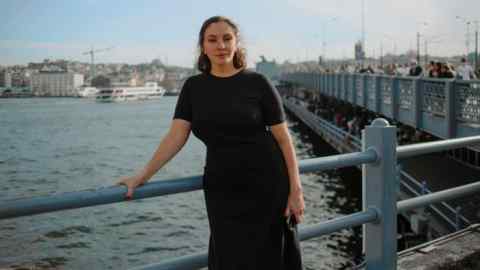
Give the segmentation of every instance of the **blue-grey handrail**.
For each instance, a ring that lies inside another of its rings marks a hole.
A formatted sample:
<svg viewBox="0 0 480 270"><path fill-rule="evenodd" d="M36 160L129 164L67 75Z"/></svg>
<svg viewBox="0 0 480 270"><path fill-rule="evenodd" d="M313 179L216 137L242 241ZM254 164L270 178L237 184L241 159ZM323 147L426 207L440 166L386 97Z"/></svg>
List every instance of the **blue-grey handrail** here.
<svg viewBox="0 0 480 270"><path fill-rule="evenodd" d="M335 218L318 224L305 226L301 224L299 226L299 237L301 241L309 240L310 239L335 232L344 229L350 228L364 224L368 222L373 222L379 218L379 214L377 210L373 208L370 208L365 211L359 212L341 217ZM186 270L197 269L206 266L208 256L206 252L202 252L194 254L178 257L159 263L152 264L131 269L129 270Z"/></svg>
<svg viewBox="0 0 480 270"><path fill-rule="evenodd" d="M480 182L477 182L449 189L436 192L405 200L398 202L397 207L399 212L405 212L413 209L422 207L430 204L449 200L457 198L463 196L474 194L480 191Z"/></svg>
<svg viewBox="0 0 480 270"><path fill-rule="evenodd" d="M299 226L299 232L300 240L302 241L332 233L344 229L350 228L370 222L375 222L379 217L379 213L375 208L370 208L365 211L359 212L330 220L318 224L306 226L302 225ZM480 191L480 182L475 183L434 193L416 198L401 201L397 203L398 212L403 212L428 205L428 204L447 200L476 193ZM186 270L197 269L203 267L207 264L207 253L195 253L197 254L182 256L159 263L152 264L131 269L132 270Z"/></svg>
<svg viewBox="0 0 480 270"><path fill-rule="evenodd" d="M469 136L471 137L457 138L453 139L430 142L422 143L418 143L409 145L401 146L397 148L397 157L400 159L426 154L434 152L438 152L450 150L478 143L480 136Z"/></svg>
<svg viewBox="0 0 480 270"><path fill-rule="evenodd" d="M304 108L307 105L301 106L295 105L296 98L292 103L292 98L284 99L284 101L287 108L302 116L302 120L311 124L313 129L316 129L316 124L320 124L323 128L321 131L322 133L326 132L331 136L338 138L343 142L345 142L345 134L339 131L344 131L325 120L309 111ZM457 230L458 225L455 220L457 218L465 225L471 225L470 221L463 216L458 214L457 210L452 208L447 202L442 202L437 206L433 204L428 207L432 210L432 213L438 217L448 225L453 231ZM416 191L414 187L421 187L421 184L403 170L399 169L400 179L401 179L400 184L414 196L418 196L422 195L421 193ZM413 144L403 150L417 151L421 150L423 146L420 144ZM456 142L466 142L462 139L460 140L449 140L452 144L448 147L457 147L453 144ZM353 150L357 150L361 149L361 145L353 142ZM418 152L414 155L423 154L422 152ZM406 156L401 156L401 158L408 158L407 154ZM404 181L408 179L408 183ZM444 209L443 212L440 208ZM412 183L415 186L411 186ZM429 190L428 193L432 193Z"/></svg>
<svg viewBox="0 0 480 270"><path fill-rule="evenodd" d="M438 205L432 204L429 207L435 215L439 216L455 231L458 224L455 223L455 218L458 214L454 208L445 202L440 202ZM407 189L411 193L415 196L419 196L423 195L433 193L429 189L422 186L422 184L420 183L410 175L404 171L400 171L400 176L402 180L401 185ZM467 226L472 224L465 216L461 215L458 218L463 224L462 228ZM426 193L424 194L421 192L424 187ZM406 181L410 182L412 184L407 184Z"/></svg>
<svg viewBox="0 0 480 270"><path fill-rule="evenodd" d="M126 188L123 186L114 186L101 188L33 198L28 198L5 201L0 205L0 220L10 218L63 210L107 204L125 201L125 194ZM302 160L299 163L299 169L301 173L305 173L323 170L354 166L377 161L377 155L375 151L371 150L366 151L346 154L335 156L331 156ZM178 178L173 180L152 181L136 189L134 195L134 199L140 199L192 191L202 189L202 176L196 175L194 176Z"/></svg>

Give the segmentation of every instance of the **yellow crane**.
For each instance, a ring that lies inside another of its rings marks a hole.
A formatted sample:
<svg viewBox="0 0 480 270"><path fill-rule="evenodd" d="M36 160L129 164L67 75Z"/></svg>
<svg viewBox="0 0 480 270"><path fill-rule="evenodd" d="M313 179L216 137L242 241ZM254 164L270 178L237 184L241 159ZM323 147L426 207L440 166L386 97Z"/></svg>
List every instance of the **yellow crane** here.
<svg viewBox="0 0 480 270"><path fill-rule="evenodd" d="M93 79L95 76L95 68L94 57L95 53L106 51L110 50L114 48L113 46L111 47L100 49L94 50L93 45L91 49L91 50L88 51L83 53L83 55L89 54L91 58L91 69L90 67L91 78L89 79Z"/></svg>

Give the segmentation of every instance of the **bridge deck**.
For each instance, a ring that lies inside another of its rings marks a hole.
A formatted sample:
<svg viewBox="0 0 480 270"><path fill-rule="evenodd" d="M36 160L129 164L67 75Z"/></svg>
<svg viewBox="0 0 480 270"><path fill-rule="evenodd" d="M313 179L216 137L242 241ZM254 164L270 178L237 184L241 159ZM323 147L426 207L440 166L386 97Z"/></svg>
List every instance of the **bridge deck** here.
<svg viewBox="0 0 480 270"><path fill-rule="evenodd" d="M480 269L480 225L476 224L466 229L446 236L410 249L403 251L398 254L398 259L397 270L403 270L440 269L454 269L471 270Z"/></svg>

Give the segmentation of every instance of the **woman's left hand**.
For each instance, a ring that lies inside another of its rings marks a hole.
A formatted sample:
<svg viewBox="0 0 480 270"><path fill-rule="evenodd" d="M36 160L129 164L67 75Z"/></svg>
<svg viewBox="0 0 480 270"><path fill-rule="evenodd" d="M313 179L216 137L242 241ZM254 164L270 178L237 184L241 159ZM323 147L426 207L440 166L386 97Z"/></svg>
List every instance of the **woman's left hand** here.
<svg viewBox="0 0 480 270"><path fill-rule="evenodd" d="M292 189L290 192L288 199L287 207L284 214L287 217L291 215L294 215L297 222L298 223L299 223L303 222L305 205L304 203L303 192L301 188L297 189Z"/></svg>

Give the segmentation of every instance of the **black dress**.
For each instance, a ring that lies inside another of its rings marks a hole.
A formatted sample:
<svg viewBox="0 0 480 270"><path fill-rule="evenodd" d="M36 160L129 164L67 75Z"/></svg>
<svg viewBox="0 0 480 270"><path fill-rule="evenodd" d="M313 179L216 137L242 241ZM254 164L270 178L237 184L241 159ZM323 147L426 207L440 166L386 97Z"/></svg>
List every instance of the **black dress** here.
<svg viewBox="0 0 480 270"><path fill-rule="evenodd" d="M267 127L285 121L285 115L278 92L263 75L248 71L242 71L230 77L224 78L206 74L202 74L191 77L185 82L176 105L174 117L191 122L192 133L206 144L207 154L203 182L207 211L211 233L210 237L208 262L209 270L247 270L284 269L283 248L284 219L283 214L286 207L289 191L289 181L287 168L281 150Z"/></svg>

